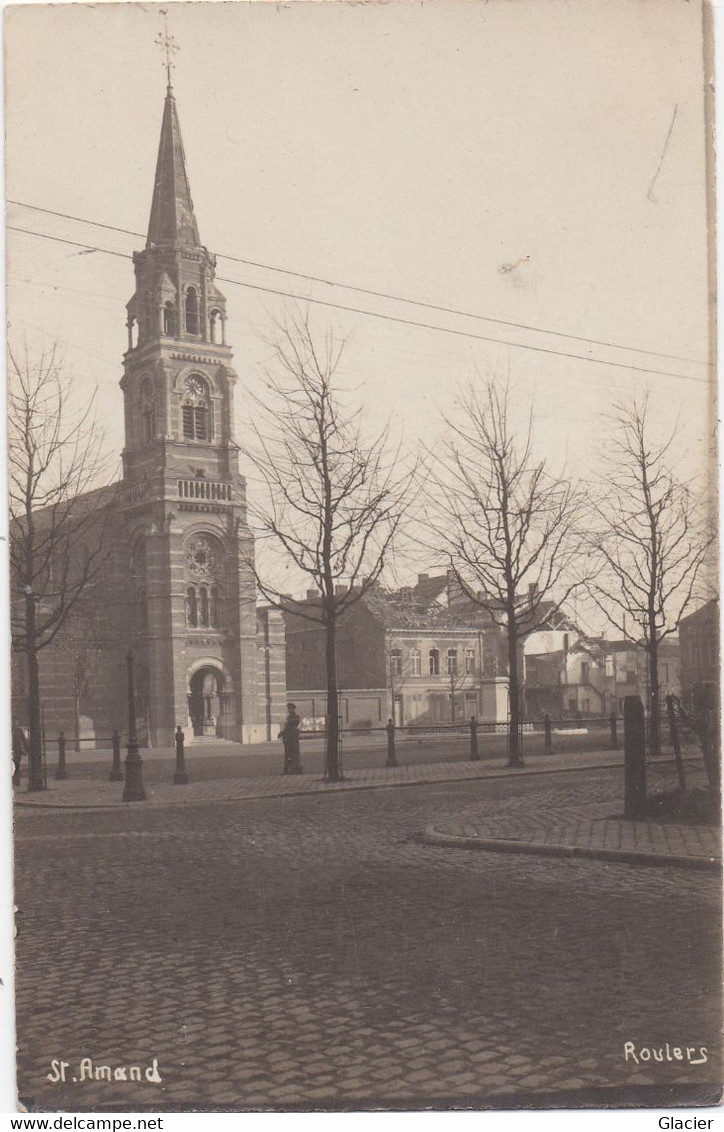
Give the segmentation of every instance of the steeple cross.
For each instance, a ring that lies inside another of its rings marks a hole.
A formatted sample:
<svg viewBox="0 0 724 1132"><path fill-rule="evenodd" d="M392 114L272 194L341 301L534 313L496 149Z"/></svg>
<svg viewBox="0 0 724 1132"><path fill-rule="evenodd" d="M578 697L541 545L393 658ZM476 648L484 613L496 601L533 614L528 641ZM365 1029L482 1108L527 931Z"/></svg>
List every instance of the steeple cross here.
<svg viewBox="0 0 724 1132"><path fill-rule="evenodd" d="M168 24L168 11L162 8L161 13L164 20L164 31L157 36L155 42L162 50L165 55L165 66L167 74L167 84L169 91L172 85L171 80L171 72L174 67L172 60L173 53L178 51L179 48L172 34L170 34Z"/></svg>

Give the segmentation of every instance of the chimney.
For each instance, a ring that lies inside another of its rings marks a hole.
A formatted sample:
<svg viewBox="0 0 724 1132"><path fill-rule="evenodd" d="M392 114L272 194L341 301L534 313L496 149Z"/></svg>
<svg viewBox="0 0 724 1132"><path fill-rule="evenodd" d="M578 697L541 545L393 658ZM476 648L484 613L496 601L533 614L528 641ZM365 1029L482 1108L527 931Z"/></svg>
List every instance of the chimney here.
<svg viewBox="0 0 724 1132"><path fill-rule="evenodd" d="M306 594L306 601L311 602L318 601L320 595L318 590L314 589L307 589Z"/></svg>
<svg viewBox="0 0 724 1132"><path fill-rule="evenodd" d="M348 591L348 586L344 585L336 585L334 591L336 597L343 597Z"/></svg>
<svg viewBox="0 0 724 1132"><path fill-rule="evenodd" d="M428 581L430 576L428 573L419 573L417 583L419 586L420 584Z"/></svg>
<svg viewBox="0 0 724 1132"><path fill-rule="evenodd" d="M531 601L537 597L539 592L539 586L537 582L533 582L528 584L528 596Z"/></svg>

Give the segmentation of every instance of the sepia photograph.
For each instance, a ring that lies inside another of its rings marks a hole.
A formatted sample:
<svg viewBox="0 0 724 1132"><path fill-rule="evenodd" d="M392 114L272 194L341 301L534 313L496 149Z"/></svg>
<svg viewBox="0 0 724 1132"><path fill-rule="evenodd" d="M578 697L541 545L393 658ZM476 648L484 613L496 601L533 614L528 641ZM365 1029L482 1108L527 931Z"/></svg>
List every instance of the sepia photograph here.
<svg viewBox="0 0 724 1132"><path fill-rule="evenodd" d="M237 0L197 2L6 5L4 9L7 413L7 833L12 828L16 1110L31 1113L361 1113L665 1109L671 1116L722 1102L722 895L713 8L699 0Z"/></svg>

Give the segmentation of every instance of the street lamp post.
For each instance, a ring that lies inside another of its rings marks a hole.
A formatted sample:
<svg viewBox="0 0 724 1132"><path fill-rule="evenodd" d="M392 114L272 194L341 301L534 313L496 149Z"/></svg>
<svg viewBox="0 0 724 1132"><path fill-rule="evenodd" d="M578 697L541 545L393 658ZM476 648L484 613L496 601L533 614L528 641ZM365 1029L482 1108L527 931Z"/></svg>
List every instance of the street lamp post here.
<svg viewBox="0 0 724 1132"><path fill-rule="evenodd" d="M123 801L137 801L146 799L142 776L142 761L139 752L136 727L134 665L133 653L130 649L127 655L128 698L128 737L127 756L125 762L125 786L123 796Z"/></svg>

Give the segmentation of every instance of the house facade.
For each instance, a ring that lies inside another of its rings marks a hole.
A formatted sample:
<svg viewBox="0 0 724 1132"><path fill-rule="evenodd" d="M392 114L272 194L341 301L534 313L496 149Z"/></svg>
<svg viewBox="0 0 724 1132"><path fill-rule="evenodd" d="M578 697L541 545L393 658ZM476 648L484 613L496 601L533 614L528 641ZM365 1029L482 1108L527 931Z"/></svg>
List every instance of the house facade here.
<svg viewBox="0 0 724 1132"><path fill-rule="evenodd" d="M679 626L679 634L681 650L681 672L680 679L682 690L709 684L718 685L720 680L719 635L719 599L711 599L699 608L682 619Z"/></svg>
<svg viewBox="0 0 724 1132"><path fill-rule="evenodd" d="M638 695L645 705L648 701L648 664L646 651L642 646L624 639L587 638L572 628L534 633L526 643L525 662L525 696L526 714L529 719L540 718L547 712L552 718L572 718L603 717L613 713L622 714L625 696ZM679 666L679 643L676 637L664 638L659 647L659 682L662 702L668 694L678 694L680 689Z"/></svg>
<svg viewBox="0 0 724 1132"><path fill-rule="evenodd" d="M434 587L424 586L389 590L373 586L341 616L338 629L338 679L343 727L383 726L392 717L398 726L456 723L472 718L504 723L508 715L508 685L499 660L501 645L498 631L492 626L475 626L463 620L433 593ZM309 618L319 606L319 595L310 590L304 602L293 602L285 612L286 660L288 694L309 726L323 726L326 704L324 658L324 626Z"/></svg>

